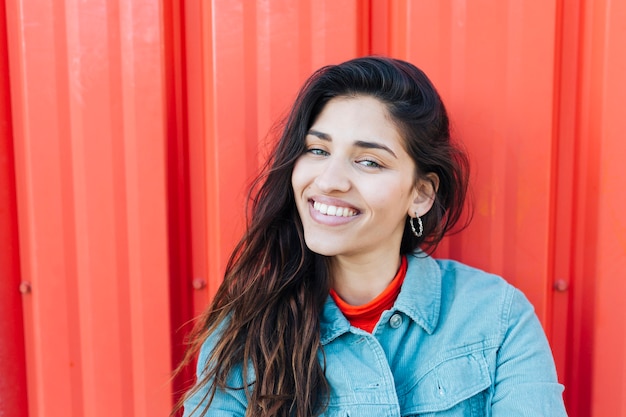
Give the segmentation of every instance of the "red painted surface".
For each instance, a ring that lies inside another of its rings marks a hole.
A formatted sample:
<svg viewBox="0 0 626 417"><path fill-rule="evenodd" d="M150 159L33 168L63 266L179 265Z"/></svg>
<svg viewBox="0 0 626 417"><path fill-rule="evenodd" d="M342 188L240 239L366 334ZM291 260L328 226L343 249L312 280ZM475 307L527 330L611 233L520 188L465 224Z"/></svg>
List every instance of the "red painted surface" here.
<svg viewBox="0 0 626 417"><path fill-rule="evenodd" d="M626 57L625 53L626 35L623 23L626 18L626 3L601 0L581 3L581 33L579 75L579 93L576 109L575 169L571 179L575 185L572 264L573 310L569 343L571 347L566 366L573 388L569 398L582 415L602 416L607 415L626 415L626 313L624 299L626 284L624 272L626 268L626 221L624 215L626 205L624 160L626 149L623 134L626 123L623 110L626 106Z"/></svg>
<svg viewBox="0 0 626 417"><path fill-rule="evenodd" d="M606 0L476 2L391 0L219 1L42 1L6 0L9 71L3 71L3 104L1 116L14 122L2 131L4 153L14 152L15 166L2 165L0 202L17 207L17 216L3 216L2 238L20 245L0 267L13 281L0 289L0 304L19 322L19 299L12 290L18 276L32 283L33 292L23 297L23 324L5 332L25 335L25 348L13 344L16 359L26 357L29 415L167 415L173 390L183 389L191 373L170 382L167 374L183 353L187 322L205 307L218 286L230 252L245 224L245 190L265 157L273 123L285 114L300 84L315 68L363 54L380 53L407 59L422 67L436 84L448 105L456 137L465 143L473 161L474 219L469 229L448 239L437 252L503 275L529 296L551 340L571 417L626 416L626 315L624 310L626 246L624 155L626 72L626 5ZM6 376L9 366L0 362L0 371Z"/></svg>
<svg viewBox="0 0 626 417"><path fill-rule="evenodd" d="M23 300L30 416L164 415L171 405L169 375L171 367L169 311L165 160L166 136L162 10L158 1L92 2L56 1L25 2L7 1L10 65L21 266L22 278L32 283L32 292Z"/></svg>
<svg viewBox="0 0 626 417"><path fill-rule="evenodd" d="M0 416L28 417L28 409L25 364L25 350L21 294L19 290L20 286L20 265L17 220L17 207L15 189L10 83L8 77L2 76L0 81L0 278L0 371L3 375L0 379ZM8 67L6 19L4 7L0 7L0 74L8 74ZM27 286L22 286L23 291L27 290Z"/></svg>
<svg viewBox="0 0 626 417"><path fill-rule="evenodd" d="M189 147L187 129L187 96L185 48L184 13L183 2L163 3L164 47L164 62L166 94L167 146L167 176L168 224L170 292L170 317L172 329L170 337L172 367L174 368L183 360L186 349L185 336L190 329L194 315L193 306L193 294L191 290L194 284L192 272L190 209ZM195 376L194 370L190 367L180 374L172 381L174 393L182 392L192 384Z"/></svg>

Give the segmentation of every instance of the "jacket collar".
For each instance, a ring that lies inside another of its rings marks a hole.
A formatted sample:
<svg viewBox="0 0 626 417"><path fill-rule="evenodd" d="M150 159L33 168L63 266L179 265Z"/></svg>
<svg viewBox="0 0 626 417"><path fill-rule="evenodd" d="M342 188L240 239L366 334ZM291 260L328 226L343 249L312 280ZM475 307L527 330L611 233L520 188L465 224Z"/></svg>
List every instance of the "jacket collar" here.
<svg viewBox="0 0 626 417"><path fill-rule="evenodd" d="M417 251L407 256L408 265L406 276L399 295L392 309L394 312L398 311L404 313L424 329L427 333L432 334L437 325L440 313L442 281L440 268L435 260L421 251ZM320 320L321 336L321 344L324 345L350 330L350 324L329 295L326 301Z"/></svg>

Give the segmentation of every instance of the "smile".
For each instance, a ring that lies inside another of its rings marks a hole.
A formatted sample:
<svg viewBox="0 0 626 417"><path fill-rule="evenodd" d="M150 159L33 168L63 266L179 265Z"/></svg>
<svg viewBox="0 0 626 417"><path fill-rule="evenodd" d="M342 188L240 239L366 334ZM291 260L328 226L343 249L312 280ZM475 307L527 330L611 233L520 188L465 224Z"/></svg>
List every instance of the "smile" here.
<svg viewBox="0 0 626 417"><path fill-rule="evenodd" d="M328 216L345 217L351 217L356 215L357 211L353 209L346 207L339 207L331 205L321 203L314 201L313 208L317 211L323 214Z"/></svg>

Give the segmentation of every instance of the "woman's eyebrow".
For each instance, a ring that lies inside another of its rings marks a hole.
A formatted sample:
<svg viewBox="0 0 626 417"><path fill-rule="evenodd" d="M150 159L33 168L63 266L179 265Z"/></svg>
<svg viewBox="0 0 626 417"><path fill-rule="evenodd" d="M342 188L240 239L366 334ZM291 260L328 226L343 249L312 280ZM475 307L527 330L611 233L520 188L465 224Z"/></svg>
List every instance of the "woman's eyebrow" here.
<svg viewBox="0 0 626 417"><path fill-rule="evenodd" d="M307 134L315 136L323 140L331 141L331 137L328 134L317 131L313 129L310 129Z"/></svg>
<svg viewBox="0 0 626 417"><path fill-rule="evenodd" d="M393 157L397 159L397 155L388 147L380 143L376 142L366 141L360 140L354 142L354 145L361 148L370 149L380 149L390 153ZM313 129L310 129L307 134L315 136L320 139L328 141L332 141L331 136L325 133L317 131Z"/></svg>
<svg viewBox="0 0 626 417"><path fill-rule="evenodd" d="M388 147L382 144L377 142L361 141L355 141L355 146L368 149L380 149L385 151L389 153L395 158L397 159L397 155Z"/></svg>

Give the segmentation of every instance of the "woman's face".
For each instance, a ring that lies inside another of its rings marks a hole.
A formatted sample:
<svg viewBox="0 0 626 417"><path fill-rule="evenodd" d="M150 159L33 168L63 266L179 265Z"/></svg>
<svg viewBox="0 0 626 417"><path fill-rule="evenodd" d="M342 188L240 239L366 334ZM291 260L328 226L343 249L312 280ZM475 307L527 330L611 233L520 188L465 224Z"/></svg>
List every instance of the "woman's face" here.
<svg viewBox="0 0 626 417"><path fill-rule="evenodd" d="M334 98L327 103L311 127L306 138L306 151L296 162L292 174L292 184L297 208L303 225L306 244L312 251L322 255L352 258L366 256L368 260L376 260L380 256L398 256L407 214L414 218L416 210L419 216L428 211L433 201L421 192L421 182L416 183L416 165L404 148L401 134L392 122L384 105L376 99L368 96Z"/></svg>

